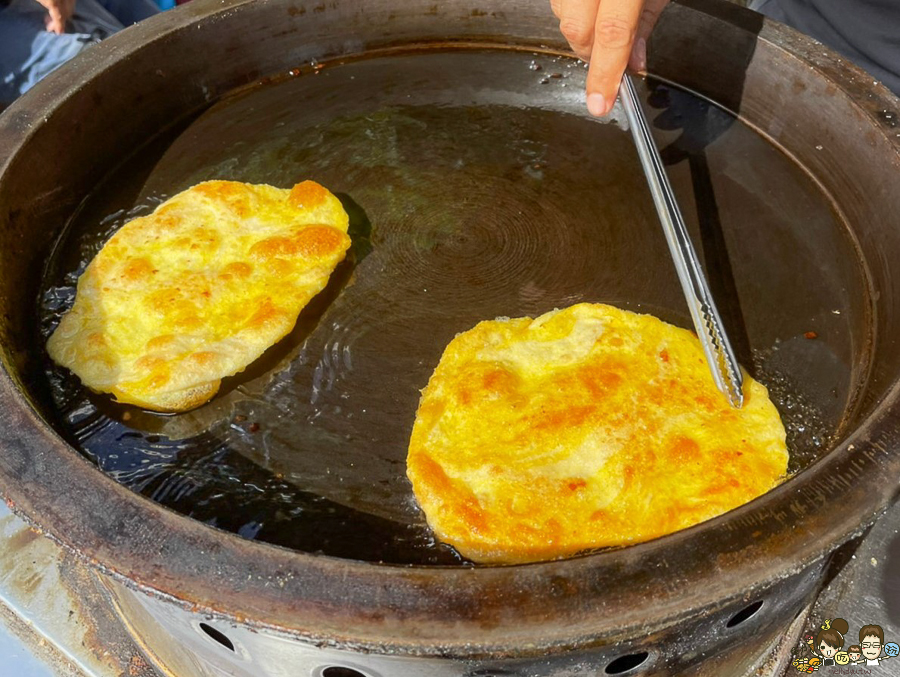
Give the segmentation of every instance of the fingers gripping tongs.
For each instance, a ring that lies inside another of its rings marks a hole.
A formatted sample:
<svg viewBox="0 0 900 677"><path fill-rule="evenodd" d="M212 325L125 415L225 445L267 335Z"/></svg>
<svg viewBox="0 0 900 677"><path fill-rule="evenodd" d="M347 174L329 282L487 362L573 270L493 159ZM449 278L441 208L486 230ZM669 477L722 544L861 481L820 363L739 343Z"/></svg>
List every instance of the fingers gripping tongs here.
<svg viewBox="0 0 900 677"><path fill-rule="evenodd" d="M691 315L715 383L733 407L740 408L743 403L742 374L720 318L666 174L656 145L650 133L648 123L639 102L630 76L626 73L623 78L619 94L637 149Z"/></svg>

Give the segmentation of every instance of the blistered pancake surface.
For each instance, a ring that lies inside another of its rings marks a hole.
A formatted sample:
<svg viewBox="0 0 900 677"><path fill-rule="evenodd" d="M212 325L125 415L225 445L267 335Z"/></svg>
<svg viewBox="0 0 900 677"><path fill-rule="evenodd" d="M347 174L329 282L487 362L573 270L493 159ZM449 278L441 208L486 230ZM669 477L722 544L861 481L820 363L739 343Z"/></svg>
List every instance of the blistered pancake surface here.
<svg viewBox="0 0 900 677"><path fill-rule="evenodd" d="M46 345L52 359L77 374L89 389L112 394L120 401L159 411L181 411L200 405L216 394L222 378L241 371L292 329L300 311L323 287L350 245L347 216L337 198L317 183L306 181L289 190L227 181L207 181L182 192L158 207L152 214L130 221L107 242L79 279L74 306L63 318Z"/></svg>
<svg viewBox="0 0 900 677"><path fill-rule="evenodd" d="M449 343L421 398L408 451L408 473L416 497L436 535L475 562L516 563L557 558L591 548L637 543L681 529L733 509L774 487L785 475L788 458L783 424L764 387L745 374L745 405L733 410L714 385L699 342L692 333L653 318L603 305L581 304L536 318L484 321Z"/></svg>

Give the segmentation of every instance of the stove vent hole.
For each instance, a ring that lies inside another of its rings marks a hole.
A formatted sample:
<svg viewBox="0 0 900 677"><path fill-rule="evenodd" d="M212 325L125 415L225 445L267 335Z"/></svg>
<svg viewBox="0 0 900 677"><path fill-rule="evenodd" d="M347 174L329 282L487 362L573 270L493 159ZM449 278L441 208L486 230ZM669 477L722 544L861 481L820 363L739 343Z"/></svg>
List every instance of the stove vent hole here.
<svg viewBox="0 0 900 677"><path fill-rule="evenodd" d="M201 622L199 626L209 637L226 648L233 652L235 651L234 645L228 637L215 628L205 623Z"/></svg>
<svg viewBox="0 0 900 677"><path fill-rule="evenodd" d="M606 667L604 672L608 675L617 675L625 673L635 669L647 661L649 654L648 652L638 652L632 654L624 655L617 658L610 662Z"/></svg>
<svg viewBox="0 0 900 677"><path fill-rule="evenodd" d="M365 674L352 668L344 667L329 667L324 669L321 673L322 677L367 677Z"/></svg>
<svg viewBox="0 0 900 677"><path fill-rule="evenodd" d="M762 607L764 603L764 600L760 600L749 605L735 614L726 624L726 628L733 628L745 622L755 615Z"/></svg>

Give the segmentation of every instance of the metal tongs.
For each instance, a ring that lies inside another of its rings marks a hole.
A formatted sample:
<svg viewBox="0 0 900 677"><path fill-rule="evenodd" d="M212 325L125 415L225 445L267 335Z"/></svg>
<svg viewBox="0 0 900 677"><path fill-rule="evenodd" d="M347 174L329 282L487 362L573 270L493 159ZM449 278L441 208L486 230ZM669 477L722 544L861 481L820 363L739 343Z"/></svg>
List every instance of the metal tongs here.
<svg viewBox="0 0 900 677"><path fill-rule="evenodd" d="M694 248L689 236L654 140L650 133L647 119L640 105L631 77L626 73L623 78L619 93L649 186L693 321L716 385L733 407L739 408L743 405L742 373L714 302Z"/></svg>

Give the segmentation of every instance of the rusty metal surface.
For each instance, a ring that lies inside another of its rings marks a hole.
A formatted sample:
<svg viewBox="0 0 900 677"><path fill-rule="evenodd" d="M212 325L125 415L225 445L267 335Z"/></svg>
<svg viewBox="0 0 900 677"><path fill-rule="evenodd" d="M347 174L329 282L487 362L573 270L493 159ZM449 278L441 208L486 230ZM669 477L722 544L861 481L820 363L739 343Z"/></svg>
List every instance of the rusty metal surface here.
<svg viewBox="0 0 900 677"><path fill-rule="evenodd" d="M45 640L41 643L42 638L35 636L29 624L11 612L4 606L0 604L0 654L9 670L18 677L53 677L59 673L70 677L84 677L83 673L74 669L71 664L61 659ZM51 667L55 663L59 666L56 668Z"/></svg>
<svg viewBox="0 0 900 677"><path fill-rule="evenodd" d="M97 593L92 575L73 574L72 570L85 571L85 566L48 539L30 530L27 525L0 505L0 623L23 640L23 649L34 653L47 665L40 674L80 677L156 677L133 647L128 647L122 628L110 620L106 597ZM791 649L803 633L819 619L850 615L855 623L862 619L883 624L887 638L895 638L900 630L900 590L897 586L900 552L897 548L900 504L883 516L855 551L850 561L819 595L811 614L807 608L784 633L768 659L750 674L761 676L797 674L788 664ZM199 622L210 622L234 641L239 641L232 625L198 614L170 609L165 604L156 609L156 622L146 616L135 618L136 606L153 605L152 599L143 601L115 584L108 583L130 608L126 616L132 619L131 631L140 634L140 643L154 659L171 666L174 661L182 661L171 674L188 677L195 673L185 666L184 652L206 657L200 661L216 670L227 664L230 652L198 630ZM332 651L319 652L306 646L304 651L307 667L360 665L359 657ZM739 675L732 664L714 662L704 668L711 674ZM25 675L16 656L1 653L9 675ZM888 663L871 669L873 675L885 677L895 674ZM285 641L276 642L278 656L283 656ZM164 661L156 647L169 648ZM292 663L293 675L301 674L297 663ZM84 642L85 636L109 639ZM64 582L80 581L76 588ZM399 673L389 670L390 677L397 677ZM683 640L675 642L680 647L686 646ZM259 660L248 664L259 668ZM421 670L433 666L412 666ZM373 667L369 660L362 667ZM175 615L174 621L162 617Z"/></svg>
<svg viewBox="0 0 900 677"><path fill-rule="evenodd" d="M157 677L157 673L142 656L113 611L103 590L97 586L96 578L83 561L33 530L4 506L0 506L0 624L45 664L46 673L66 677ZM0 676L21 677L26 674L15 656L3 655L0 664Z"/></svg>
<svg viewBox="0 0 900 677"><path fill-rule="evenodd" d="M685 677L710 677L724 674L748 677L768 665L790 622L810 606L822 570L814 568L752 597L704 614L701 618L682 618L661 629L607 645L575 649L562 655L516 656L477 659L436 656L409 657L318 646L281 634L255 631L243 625L177 607L110 581L108 586L119 611L133 635L141 640L155 664L180 677L212 677L223 673L237 677L289 677L293 675L320 675L329 668L347 668L360 671L367 677L469 677L499 674L515 677L571 677L602 674L622 656L647 653L637 672L645 676L681 675ZM763 600L763 608L742 624L728 628L730 618L756 600ZM202 629L204 623L226 639L226 644L215 641Z"/></svg>
<svg viewBox="0 0 900 677"><path fill-rule="evenodd" d="M30 530L27 524L0 507L0 623L23 640L23 650L33 651L47 667L40 674L76 677L157 677L133 647L123 652L122 628L110 623L107 601L92 584L94 575L58 574L63 569L85 570L85 566L53 542ZM807 607L781 635L781 639L764 663L747 674L759 677L797 674L789 665L790 651L800 636L820 619L850 615L854 623L862 619L883 624L887 638L895 638L900 630L900 591L896 585L900 556L897 546L900 506L896 506L879 520L851 557L850 561L818 597L812 614ZM197 629L200 622L209 622L238 642L233 625L162 605L156 609L157 619L135 616L144 605L154 606L152 599L144 601L117 585L107 582L130 608L126 614L132 620L131 631L140 634L139 643L155 661L178 667L169 671L179 677L192 677L203 664L216 675L226 668L230 652ZM371 660L360 663L359 656L305 648L306 667L341 666L372 668ZM714 661L704 667L706 674L739 675L733 664ZM10 675L25 675L16 657L3 653L4 667ZM894 674L889 662L871 669L873 675L887 677ZM72 617L56 603L66 599L74 604ZM109 641L83 642L83 636L108 637ZM411 666L424 676L439 673L421 670L434 666ZM276 642L278 656L284 657L285 641ZM64 580L87 582L73 590ZM185 665L187 653L203 657ZM292 675L302 674L297 663L291 663ZM677 647L686 647L684 640L676 641ZM260 662L242 662L259 668ZM398 672L388 671L389 677L398 677Z"/></svg>
<svg viewBox="0 0 900 677"><path fill-rule="evenodd" d="M877 297L869 334L863 333L853 349L863 367L872 357L860 410L849 415L847 434L828 456L758 501L698 527L631 548L553 563L503 568L438 568L381 566L298 553L240 539L183 518L125 490L71 451L34 408L31 396L20 387L35 358L29 340L40 266L60 225L102 173L115 167L122 151L189 110L198 109L223 92L309 60L402 43L441 40L560 45L545 2L361 3L218 2L198 0L114 37L39 86L0 117L0 225L3 240L0 287L4 373L0 379L0 405L6 416L0 428L0 484L13 509L35 521L56 539L119 580L177 604L226 617L250 627L275 628L316 644L396 654L498 659L597 649L657 635L686 618L696 626L705 614L726 612L813 570L835 545L862 531L896 497L894 484L875 479L900 475L896 380L900 371L900 351L892 349L900 333L900 272L890 265L900 254L900 234L887 227L900 208L898 139L881 111L898 109L897 101L884 89L861 82L860 73L809 40L729 6L698 0L668 9L652 44L651 69L735 109L811 171L852 229ZM699 33L746 47L727 58L695 37ZM64 139L71 157L56 156Z"/></svg>

